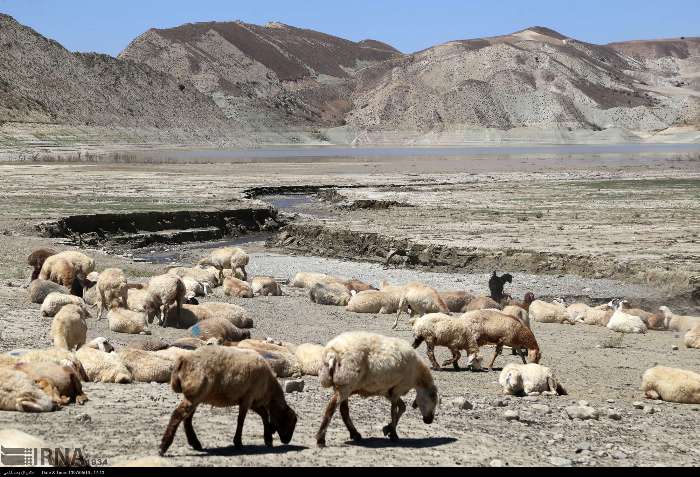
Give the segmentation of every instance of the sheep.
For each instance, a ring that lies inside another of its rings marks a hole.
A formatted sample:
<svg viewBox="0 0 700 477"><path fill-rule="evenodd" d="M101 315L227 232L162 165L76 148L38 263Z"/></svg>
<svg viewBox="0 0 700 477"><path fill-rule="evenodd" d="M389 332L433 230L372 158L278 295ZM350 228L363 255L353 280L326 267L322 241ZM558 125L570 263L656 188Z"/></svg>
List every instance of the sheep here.
<svg viewBox="0 0 700 477"><path fill-rule="evenodd" d="M168 274L173 274L182 278L189 277L205 285L210 289L216 288L224 282L219 279L219 270L213 267L194 267L190 268L184 267L176 267L168 270Z"/></svg>
<svg viewBox="0 0 700 477"><path fill-rule="evenodd" d="M393 441L399 440L396 430L399 419L407 407L401 398L412 389L416 389L417 397L413 404L414 409L419 406L425 425L433 422L438 399L438 393L430 371L414 349L404 340L366 332L346 332L329 341L322 352L322 366L319 373L320 384L325 388L333 388L334 393L326 408L322 422L316 437L318 447L326 447L326 432L337 406L340 405L340 413L353 441L361 441L362 437L354 426L350 418L348 400L354 393L364 397L377 396L385 396L391 403L391 422L383 428L383 433Z"/></svg>
<svg viewBox="0 0 700 477"><path fill-rule="evenodd" d="M168 308L175 306L176 310L176 316L179 317L185 297L186 290L183 282L179 277L171 274L165 274L151 278L148 285L147 297L144 304L149 323L154 316L160 316L160 326L165 328Z"/></svg>
<svg viewBox="0 0 700 477"><path fill-rule="evenodd" d="M290 286L296 288L302 288L309 289L319 283L339 283L343 282L339 279L326 274L306 272L299 272L294 277L290 283Z"/></svg>
<svg viewBox="0 0 700 477"><path fill-rule="evenodd" d="M690 371L681 369L658 366L649 369L643 374L641 388L644 393L646 398L650 399L687 404L700 404L700 374Z"/></svg>
<svg viewBox="0 0 700 477"><path fill-rule="evenodd" d="M466 307L461 310L463 312L477 311L478 310L487 309L502 310L503 306L499 303L495 301L491 298L486 296L479 296L470 301Z"/></svg>
<svg viewBox="0 0 700 477"><path fill-rule="evenodd" d="M40 272L39 278L46 280L57 281L49 277L54 277L63 281L61 284L67 287L73 287L72 293L82 295L82 287L88 274L94 271L95 267L95 260L82 253L75 251L65 251L51 256L46 259ZM66 269L66 262L70 266ZM70 279L70 283L66 282Z"/></svg>
<svg viewBox="0 0 700 477"><path fill-rule="evenodd" d="M80 307L84 311L86 316L88 315L88 311L87 306L83 299L79 297L62 293L57 293L55 292L48 295L45 299L40 309L40 312L43 317L53 317L66 305L72 304Z"/></svg>
<svg viewBox="0 0 700 477"><path fill-rule="evenodd" d="M250 331L238 328L229 321L225 319L217 317L213 317L204 321L198 323L189 328L191 336L205 341L212 338L216 338L221 340L225 343L230 342L237 342L250 338Z"/></svg>
<svg viewBox="0 0 700 477"><path fill-rule="evenodd" d="M168 324L173 323L174 320L180 328L188 328L200 322L213 318L216 315L203 305L193 305L185 304L182 308L178 319L175 315L175 310L170 308L167 320Z"/></svg>
<svg viewBox="0 0 700 477"><path fill-rule="evenodd" d="M665 320L665 328L671 331L680 332L686 332L693 328L700 323L700 317L677 315L671 312L667 306L661 306L659 309L663 315Z"/></svg>
<svg viewBox="0 0 700 477"><path fill-rule="evenodd" d="M251 283L252 290L255 295L264 296L282 296L283 294L280 286L273 277L262 276L254 277Z"/></svg>
<svg viewBox="0 0 700 477"><path fill-rule="evenodd" d="M254 298L254 293L252 287L246 282L233 277L228 278L224 279L223 286L225 295L233 297L242 298Z"/></svg>
<svg viewBox="0 0 700 477"><path fill-rule="evenodd" d="M97 319L100 319L103 311L108 311L117 308L126 308L128 300L127 295L127 280L122 270L114 268L110 268L105 270L100 274L96 285L99 296L100 305L98 312Z"/></svg>
<svg viewBox="0 0 700 477"><path fill-rule="evenodd" d="M463 311L463 310L475 297L474 295L466 291L447 291L445 292L440 292L440 296L447 305L450 312L458 313Z"/></svg>
<svg viewBox="0 0 700 477"><path fill-rule="evenodd" d="M212 338L206 341L193 337L184 337L186 338L181 338L175 341L171 344L170 348L176 348L186 350L195 350L199 348L204 346L215 345L221 345L223 341L216 338Z"/></svg>
<svg viewBox="0 0 700 477"><path fill-rule="evenodd" d="M80 377L72 366L64 364L63 365L50 362L21 362L15 365L15 369L24 373L28 376L43 389L45 393L51 397L58 405L65 405L71 403L76 403L82 405L89 400L83 392Z"/></svg>
<svg viewBox="0 0 700 477"><path fill-rule="evenodd" d="M362 291L351 297L346 307L347 311L358 313L369 313L376 314L380 312L386 300L386 294L380 291L367 290L369 291Z"/></svg>
<svg viewBox="0 0 700 477"><path fill-rule="evenodd" d="M629 302L623 299L622 304L622 311L629 315L638 316L644 323L647 328L649 328L650 323L654 324L657 328L659 326L659 322L661 322L664 320L661 320L652 313L651 313L639 308L632 308Z"/></svg>
<svg viewBox="0 0 700 477"><path fill-rule="evenodd" d="M562 324L567 323L574 325L576 321L570 317L565 307L560 303L548 303L541 300L536 300L530 305L529 314L531 320L542 323L558 323Z"/></svg>
<svg viewBox="0 0 700 477"><path fill-rule="evenodd" d="M617 305L617 306L606 327L614 331L624 333L628 333L643 334L647 332L647 328L646 326L640 317L628 314L623 312L624 300Z"/></svg>
<svg viewBox="0 0 700 477"><path fill-rule="evenodd" d="M687 348L691 348L700 349L700 323L699 323L686 333L684 337L684 343Z"/></svg>
<svg viewBox="0 0 700 477"><path fill-rule="evenodd" d="M193 350L189 350L173 346L167 347L169 348L151 352L156 356L167 359L173 362L175 361L181 356L189 355ZM208 344L213 345L214 343L210 341Z"/></svg>
<svg viewBox="0 0 700 477"><path fill-rule="evenodd" d="M305 343L296 347L293 352L299 363L301 370L304 375L318 376L322 363L322 354L324 346L319 344Z"/></svg>
<svg viewBox="0 0 700 477"><path fill-rule="evenodd" d="M114 308L107 313L107 318L110 331L117 333L130 334L151 334L150 330L148 329L147 318L145 314L121 308Z"/></svg>
<svg viewBox="0 0 700 477"><path fill-rule="evenodd" d="M527 292L524 297L523 302L508 297L501 300L500 304L502 304L504 308L507 306L514 306L519 307L526 311L529 311L530 306L535 300L535 295L531 292Z"/></svg>
<svg viewBox="0 0 700 477"><path fill-rule="evenodd" d="M396 329L401 314L410 308L410 313L412 317L417 315L421 316L430 313L449 313L449 309L436 290L427 286L418 284L409 284L404 288L404 292L401 298L394 323L391 329Z"/></svg>
<svg viewBox="0 0 700 477"><path fill-rule="evenodd" d="M37 279L29 283L28 292L29 301L32 303L41 305L49 294L54 293L60 293L68 295L70 294L70 290L56 283L47 280Z"/></svg>
<svg viewBox="0 0 700 477"><path fill-rule="evenodd" d="M380 310L380 314L393 314L397 312L402 297L404 292L404 287L391 285L387 282L383 281L380 286L380 290L383 294L383 304Z"/></svg>
<svg viewBox="0 0 700 477"><path fill-rule="evenodd" d="M573 319L577 322L589 325L606 327L610 320L614 312L607 304L594 307L582 304L574 304L567 308L567 312L572 320Z"/></svg>
<svg viewBox="0 0 700 477"><path fill-rule="evenodd" d="M76 305L70 304L61 308L52 321L51 330L54 346L61 349L72 350L79 348L86 342L87 326L85 319L86 314L84 310Z"/></svg>
<svg viewBox="0 0 700 477"><path fill-rule="evenodd" d="M145 337L145 338L140 339L129 342L128 347L129 349L133 349L147 351L157 351L166 349L170 347L170 343L160 338Z"/></svg>
<svg viewBox="0 0 700 477"><path fill-rule="evenodd" d="M377 290L372 286L355 278L342 282L343 284L348 290L351 294L358 293L365 291L372 290Z"/></svg>
<svg viewBox="0 0 700 477"><path fill-rule="evenodd" d="M84 346L77 350L76 355L86 371L89 381L94 382L125 384L130 384L134 378L116 353L108 353L89 347Z"/></svg>
<svg viewBox="0 0 700 477"><path fill-rule="evenodd" d="M309 297L312 302L322 305L333 306L347 306L352 296L346 287L340 283L316 283L309 291Z"/></svg>
<svg viewBox="0 0 700 477"><path fill-rule="evenodd" d="M529 313L523 308L519 306L512 305L508 305L503 308L502 313L506 315L512 316L516 318L523 323L526 327L531 328L529 317Z"/></svg>
<svg viewBox="0 0 700 477"><path fill-rule="evenodd" d="M223 272L223 279L233 277L243 281L244 278L243 273L239 270L224 269ZM214 267L208 267L209 269L216 270ZM217 280L218 278L218 269L217 271Z"/></svg>
<svg viewBox="0 0 700 477"><path fill-rule="evenodd" d="M525 364L508 363L501 372L499 378L499 383L503 388L505 394L520 396L523 395L567 395L568 393L563 387L555 378L550 368L533 363Z"/></svg>
<svg viewBox="0 0 700 477"><path fill-rule="evenodd" d="M149 382L165 383L169 382L175 361L167 357L160 355L153 351L146 351L137 349L125 348L116 353L131 374L134 382Z"/></svg>
<svg viewBox="0 0 700 477"><path fill-rule="evenodd" d="M127 293L127 304L126 308L132 311L143 313L145 313L149 297L147 288L143 289L132 288L128 288Z"/></svg>
<svg viewBox="0 0 700 477"><path fill-rule="evenodd" d="M267 447L273 447L273 434L277 432L282 443L287 444L291 441L297 422L297 415L287 403L282 389L268 364L258 355L233 348L212 346L201 348L189 355L177 359L171 378L171 387L175 393L182 393L184 398L173 413L162 439L159 451L160 455L164 455L172 443L180 422L185 421L185 431L188 442L193 449L201 451L202 447L195 433L192 423L193 416L199 404L208 404L219 407L239 406L237 427L234 438L234 447L242 448L242 432L247 412L251 409L262 418L264 430L264 442Z"/></svg>
<svg viewBox="0 0 700 477"><path fill-rule="evenodd" d="M59 408L58 404L47 395L38 384L26 374L18 370L5 366L0 366L0 411L23 412L52 412Z"/></svg>
<svg viewBox="0 0 700 477"><path fill-rule="evenodd" d="M33 350L23 353L12 353L12 363L6 362L3 364L32 363L52 363L58 365L71 367L82 380L87 381L89 378L81 362L74 351L70 351L53 347L48 349ZM0 355L1 357L8 355Z"/></svg>
<svg viewBox="0 0 700 477"><path fill-rule="evenodd" d="M412 325L414 338L413 348L417 349L424 341L426 344L428 357L432 365L432 370L440 370L441 368L434 355L434 349L437 345L446 347L452 352L452 358L444 362L443 366L453 365L455 369L459 369L460 350L466 351L468 356L467 367L471 366L475 369L480 369L480 361L478 357L479 348L466 321L453 318L446 314L436 313L426 315L414 321Z"/></svg>
<svg viewBox="0 0 700 477"><path fill-rule="evenodd" d="M190 276L181 277L186 290L186 294L185 296L188 301L196 297L206 297L209 293L209 287L207 283L203 283L198 281Z"/></svg>
<svg viewBox="0 0 700 477"><path fill-rule="evenodd" d="M505 283L512 283L512 275L508 274L504 274L503 276L499 277L495 271L494 271L488 283L491 295L490 296L494 301L499 302L504 298L503 291Z"/></svg>
<svg viewBox="0 0 700 477"><path fill-rule="evenodd" d="M253 351L259 354L270 366L275 374L279 378L284 378L302 375L302 369L294 353L290 352L288 348L265 341L247 339L235 344L240 349L244 349Z"/></svg>
<svg viewBox="0 0 700 477"><path fill-rule="evenodd" d="M540 348L532 331L518 319L495 310L477 310L463 314L461 319L466 320L469 324L478 346L482 346L490 344L496 345L496 349L488 367L492 371L496 357L501 354L503 346L508 346L517 350L528 349L527 355L529 362L538 364L541 358ZM524 355L520 354L523 364L527 364Z"/></svg>
<svg viewBox="0 0 700 477"><path fill-rule="evenodd" d="M253 328L254 324L247 311L242 307L234 304L209 302L207 303L202 303L199 307L207 310L217 317L225 319L232 323L236 327L244 329Z"/></svg>
<svg viewBox="0 0 700 477"><path fill-rule="evenodd" d="M216 249L211 252L209 256L202 259L198 262L198 266L211 266L219 270L219 283L223 282L223 269L232 269L233 271L240 270L243 275L243 280L247 280L247 273L245 269L249 262L249 257L247 253L238 247L227 247Z"/></svg>
<svg viewBox="0 0 700 477"><path fill-rule="evenodd" d="M103 351L104 352L114 352L114 347L111 343L108 338L102 337L98 337L85 344L84 346Z"/></svg>
<svg viewBox="0 0 700 477"><path fill-rule="evenodd" d="M51 256L55 255L59 252L49 248L40 248L35 250L28 256L27 261L28 265L33 269L31 277L31 281L36 280L39 276L42 267L46 259Z"/></svg>

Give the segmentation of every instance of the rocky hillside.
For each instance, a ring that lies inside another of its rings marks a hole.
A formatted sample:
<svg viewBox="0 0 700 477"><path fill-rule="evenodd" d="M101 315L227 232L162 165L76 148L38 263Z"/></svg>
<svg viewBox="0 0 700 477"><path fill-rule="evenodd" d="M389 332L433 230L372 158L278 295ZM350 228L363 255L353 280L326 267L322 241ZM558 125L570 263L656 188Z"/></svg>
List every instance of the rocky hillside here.
<svg viewBox="0 0 700 477"><path fill-rule="evenodd" d="M172 75L180 81L192 82L202 92L211 96L229 117L245 119L261 128L292 127L315 125L329 126L342 124L345 115L353 106L348 100L352 86L351 79L362 69L401 55L396 49L377 41L367 40L358 43L310 30L301 29L278 23L271 23L261 26L239 22L211 22L185 25L170 29L152 29L137 38L120 54L120 58L144 63L155 69Z"/></svg>

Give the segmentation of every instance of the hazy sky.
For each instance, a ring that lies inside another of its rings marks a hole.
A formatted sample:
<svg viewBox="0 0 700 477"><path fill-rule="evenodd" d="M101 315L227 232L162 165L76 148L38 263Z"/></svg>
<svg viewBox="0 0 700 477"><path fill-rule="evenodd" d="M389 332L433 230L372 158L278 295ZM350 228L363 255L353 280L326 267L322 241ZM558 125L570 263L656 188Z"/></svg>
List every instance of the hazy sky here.
<svg viewBox="0 0 700 477"><path fill-rule="evenodd" d="M94 51L116 55L135 37L152 27L163 28L190 22L239 20L259 24L274 21L316 30L357 41L370 38L386 42L405 52L412 52L450 40L473 38L509 33L534 25L548 26L569 36L593 43L605 43L622 40L693 36L700 36L700 0L528 0L434 0L428 1L406 0L347 0L341 3L331 0L249 0L245 1L204 0L0 0L0 12L12 15L20 22L57 41L73 51Z"/></svg>

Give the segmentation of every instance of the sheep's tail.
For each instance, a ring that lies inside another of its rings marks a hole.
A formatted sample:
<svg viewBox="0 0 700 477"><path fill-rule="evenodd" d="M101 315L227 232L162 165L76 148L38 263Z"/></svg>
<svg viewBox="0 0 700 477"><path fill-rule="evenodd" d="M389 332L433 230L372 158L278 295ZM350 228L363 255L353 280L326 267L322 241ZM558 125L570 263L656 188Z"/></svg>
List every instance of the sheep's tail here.
<svg viewBox="0 0 700 477"><path fill-rule="evenodd" d="M183 363L183 359L178 359L175 364L174 368L171 375L171 387L175 393L182 393L182 386L180 377L180 373Z"/></svg>

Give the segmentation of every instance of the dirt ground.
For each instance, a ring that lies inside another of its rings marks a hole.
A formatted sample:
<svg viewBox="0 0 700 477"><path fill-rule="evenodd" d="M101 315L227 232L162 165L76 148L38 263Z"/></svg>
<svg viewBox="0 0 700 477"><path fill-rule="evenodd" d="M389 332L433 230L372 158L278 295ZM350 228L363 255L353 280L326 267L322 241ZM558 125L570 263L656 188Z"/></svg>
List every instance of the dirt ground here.
<svg viewBox="0 0 700 477"><path fill-rule="evenodd" d="M466 227L480 231L470 239L499 245L502 236L513 234L522 245L556 249L570 245L585 253L601 253L649 260L661 267L698 270L700 161L687 158L612 158L573 159L568 166L557 159L510 158L502 162L458 159L408 160L397 171L397 162L341 162L240 165L86 165L82 164L0 165L0 352L49 346L49 320L40 317L38 305L28 304L25 288L29 271L23 262L31 249L44 244L65 248L58 240L35 237L32 224L71 213L219 206L242 200L243 189L260 185L355 183L368 187L346 193L373 197L385 183L456 183L452 186L423 185L391 197L419 205L408 210L422 218L411 226L399 208L386 211L344 211L330 217L304 219L331 221L351 227L383 227L421 239L438 234L441 240L457 240ZM236 410L201 407L193 422L206 451L197 453L188 447L183 432L178 433L167 458L177 465L197 466L310 465L461 465L700 466L700 405L684 405L644 400L639 388L643 371L657 364L700 371L700 352L684 348L678 333L657 331L622 338L604 327L532 324L543 352L542 364L552 368L569 392L569 397L503 398L497 372L443 371L433 373L442 400L434 424L425 426L418 412L409 408L397 428L402 441L396 445L383 438L381 429L389 419L389 403L380 399L350 399L351 414L365 442L352 444L339 416L335 416L327 436L328 449L316 449L314 436L330 394L314 377L304 377L305 391L286 396L300 418L290 446L278 444L271 452L263 446L261 422L253 414L247 418L242 451L232 447ZM95 458L118 459L154 455L178 396L165 384L116 385L85 383L89 403L42 415L0 413L0 426L18 428L62 446L78 445ZM345 330L366 330L412 340L406 319L393 332L391 316L356 314L310 303L304 292L283 286L286 296L243 300L226 298L218 291L207 300L235 302L249 310L255 321L254 337L323 343ZM485 292L488 274L434 273L357 262L287 255L284 250L267 250L259 241L243 244L252 254L250 275L268 274L284 280L303 270L355 276L376 283L385 278L397 283L420 280L440 288ZM596 302L616 295L635 299L665 291L638 281L517 273L511 291L518 296L530 289L540 296L584 296ZM123 257L94 249L98 270L118 265L134 280L144 279L178 263L191 263L213 244L193 244L132 251ZM599 420L570 420L563 408L583 400L601 412ZM107 336L119 347L138 337L109 333L105 321L89 320L89 337ZM510 224L499 214L475 214L486 202L506 215L520 216L551 208L541 216ZM606 236L616 220L628 220L628 239ZM184 330L152 328L156 338L172 339L186 335ZM498 370L515 357L505 354L496 361ZM462 411L456 403L465 397L474 408ZM506 421L505 411L518 411L519 421ZM565 237L554 234L558 223L565 226ZM586 231L587 226L600 227L598 235ZM448 357L445 350L438 350L438 360ZM570 217L575 209L581 211L577 220ZM541 219L544 232L534 233ZM642 400L646 410L632 405ZM157 257L159 263L142 262Z"/></svg>

